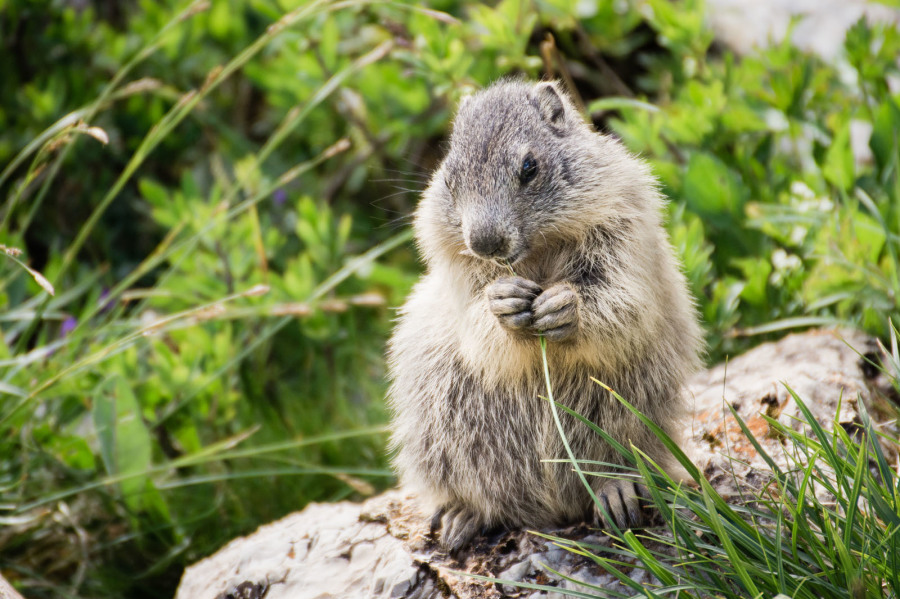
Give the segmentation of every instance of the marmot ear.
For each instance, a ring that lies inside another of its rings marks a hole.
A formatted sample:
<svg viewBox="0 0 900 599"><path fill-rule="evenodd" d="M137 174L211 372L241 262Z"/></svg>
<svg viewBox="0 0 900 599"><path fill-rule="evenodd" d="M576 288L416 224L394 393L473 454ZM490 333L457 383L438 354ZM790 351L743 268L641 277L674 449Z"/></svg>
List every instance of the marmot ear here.
<svg viewBox="0 0 900 599"><path fill-rule="evenodd" d="M539 110L543 119L548 123L556 125L562 124L565 116L565 106L554 83L550 82L542 82L537 85L535 89L535 95L537 99Z"/></svg>

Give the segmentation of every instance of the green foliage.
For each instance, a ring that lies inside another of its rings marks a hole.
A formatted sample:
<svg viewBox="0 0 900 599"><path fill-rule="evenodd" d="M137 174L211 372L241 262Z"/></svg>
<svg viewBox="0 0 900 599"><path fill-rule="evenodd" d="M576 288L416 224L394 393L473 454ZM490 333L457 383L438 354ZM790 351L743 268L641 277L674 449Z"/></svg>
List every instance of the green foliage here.
<svg viewBox="0 0 900 599"><path fill-rule="evenodd" d="M32 596L171 596L182 567L237 535L312 501L359 497L393 481L386 466L383 349L393 314L418 276L408 228L399 226L434 164L459 97L505 74L570 78L592 119L649 160L671 200L668 225L708 330L712 360L787 328L840 320L884 335L885 314L898 310L900 219L900 103L886 82L895 71L900 39L896 29L857 23L844 43L850 70L825 64L785 44L739 60L712 47L701 2L585 2L504 0L490 5L446 0L431 4L265 0L111 3L8 0L0 5L0 251L0 451L0 567ZM861 138L872 159L856 159Z"/></svg>
<svg viewBox="0 0 900 599"><path fill-rule="evenodd" d="M856 72L852 76L785 43L739 61L726 55L723 60L707 60L681 85L674 83L653 112L636 105L622 104L612 126L631 148L644 154L654 166L672 203L670 227L676 244L685 238L682 227L703 228L693 248L681 247L688 273L708 326L711 354L716 357L747 345L739 337L804 325L842 321L885 335L885 314L897 310L897 235L900 231L897 167L898 98L886 87L886 78L896 71L896 29L858 23L847 33L846 53ZM658 78L664 82L668 72L688 73L682 67L695 51L685 42L680 47L681 62L672 57L658 66L667 69ZM671 18L653 26L669 40L689 38L669 32ZM870 149L871 159L854 157L852 132L859 131L860 156ZM700 264L691 257L706 251L712 264Z"/></svg>

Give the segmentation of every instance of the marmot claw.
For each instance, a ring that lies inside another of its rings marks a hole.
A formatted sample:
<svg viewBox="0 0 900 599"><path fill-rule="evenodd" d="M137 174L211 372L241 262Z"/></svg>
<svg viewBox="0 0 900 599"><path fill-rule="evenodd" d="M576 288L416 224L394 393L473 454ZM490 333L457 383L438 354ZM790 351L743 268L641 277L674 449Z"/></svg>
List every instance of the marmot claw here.
<svg viewBox="0 0 900 599"><path fill-rule="evenodd" d="M534 300L531 307L533 314L532 328L538 334L543 334L548 340L556 342L567 340L576 332L578 316L577 311L577 297L575 292L568 284L560 283L544 291Z"/></svg>
<svg viewBox="0 0 900 599"><path fill-rule="evenodd" d="M468 545L472 539L482 527L480 518L466 508L454 507L452 508L442 508L435 513L431 522L431 531L433 536L440 529L439 541L442 547L452 555L456 554L460 549Z"/></svg>
<svg viewBox="0 0 900 599"><path fill-rule="evenodd" d="M594 522L601 527L609 527L612 522L620 529L628 529L644 523L646 519L641 509L641 501L643 497L641 485L630 480L618 479L609 479L601 485L597 491L597 497L606 513L605 515L598 505L594 505Z"/></svg>
<svg viewBox="0 0 900 599"><path fill-rule="evenodd" d="M504 327L514 331L526 331L533 323L532 302L542 291L539 285L530 280L519 277L504 277L487 286L486 291L490 309Z"/></svg>

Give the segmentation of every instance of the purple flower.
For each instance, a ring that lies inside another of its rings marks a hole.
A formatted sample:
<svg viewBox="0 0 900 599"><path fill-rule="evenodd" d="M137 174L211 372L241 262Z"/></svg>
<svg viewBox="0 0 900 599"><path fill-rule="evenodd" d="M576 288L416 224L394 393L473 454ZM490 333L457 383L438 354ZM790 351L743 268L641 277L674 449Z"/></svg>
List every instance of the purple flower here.
<svg viewBox="0 0 900 599"><path fill-rule="evenodd" d="M63 338L75 329L77 325L77 319L72 316L67 316L63 321L61 325L60 332L60 337Z"/></svg>
<svg viewBox="0 0 900 599"><path fill-rule="evenodd" d="M283 189L279 188L274 191L272 197L273 202L278 206L282 206L286 202L287 198L287 194Z"/></svg>

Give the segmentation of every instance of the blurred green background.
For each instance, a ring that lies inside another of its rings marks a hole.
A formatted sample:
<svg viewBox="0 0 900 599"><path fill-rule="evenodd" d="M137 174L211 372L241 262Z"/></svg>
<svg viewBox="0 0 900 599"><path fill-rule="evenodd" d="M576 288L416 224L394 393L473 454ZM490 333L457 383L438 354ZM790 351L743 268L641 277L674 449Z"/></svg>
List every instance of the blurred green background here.
<svg viewBox="0 0 900 599"><path fill-rule="evenodd" d="M842 61L829 65L784 43L741 59L713 41L701 1L556 0L410 3L265 0L160 1L0 0L0 450L0 570L30 597L171 597L184 567L235 537L314 501L360 499L394 483L387 465L384 348L393 316L420 271L408 228L410 212L441 152L458 98L504 75L562 78L599 129L615 134L652 164L668 197L668 227L700 306L712 363L792 329L840 322L883 336L898 305L898 241L900 237L900 101L887 82L897 74L898 30L858 23L848 32ZM863 131L864 156L853 157L850 129Z"/></svg>

